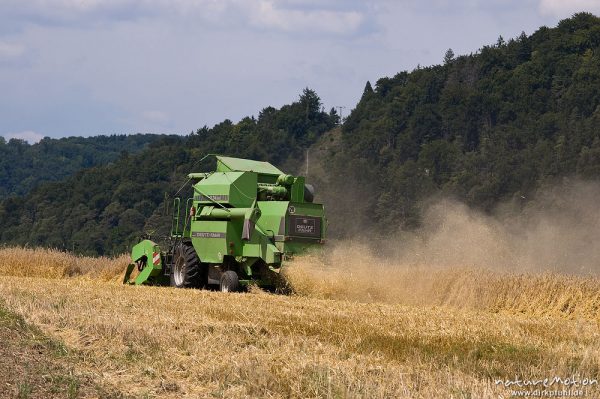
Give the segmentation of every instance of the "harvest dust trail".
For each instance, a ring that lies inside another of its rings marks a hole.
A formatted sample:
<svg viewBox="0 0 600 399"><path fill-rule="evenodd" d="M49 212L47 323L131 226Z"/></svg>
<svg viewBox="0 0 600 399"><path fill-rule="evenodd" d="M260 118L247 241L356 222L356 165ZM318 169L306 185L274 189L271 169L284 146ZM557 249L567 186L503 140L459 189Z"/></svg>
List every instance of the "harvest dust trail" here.
<svg viewBox="0 0 600 399"><path fill-rule="evenodd" d="M330 243L322 254L296 258L286 269L286 275L292 290L301 295L323 298L355 300L365 302L383 302L419 306L448 306L499 312L525 313L532 315L554 315L571 318L600 319L600 207L597 202L600 197L600 184L572 182L540 192L538 200L522 209L512 204L505 205L492 214L483 214L454 201L444 200L433 202L425 211L422 227L410 233L400 231L385 237L372 236L367 245L359 241L347 240Z"/></svg>
<svg viewBox="0 0 600 399"><path fill-rule="evenodd" d="M398 264L376 259L367 248L360 249L355 246L352 250L338 248L325 258L317 256L309 256L297 259L286 269L286 277L293 291L299 295L320 298L348 300L363 302L380 302L416 306L440 306L496 312L518 313L537 316L541 315L600 320L600 279L594 277L572 276L556 274L517 274L465 267L438 267Z"/></svg>

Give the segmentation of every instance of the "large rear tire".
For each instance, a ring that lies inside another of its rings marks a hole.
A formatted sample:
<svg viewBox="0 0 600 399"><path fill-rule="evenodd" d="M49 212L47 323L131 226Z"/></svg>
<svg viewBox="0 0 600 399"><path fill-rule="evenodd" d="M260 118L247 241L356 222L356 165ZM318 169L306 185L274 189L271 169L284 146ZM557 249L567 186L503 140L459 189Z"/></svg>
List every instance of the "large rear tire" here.
<svg viewBox="0 0 600 399"><path fill-rule="evenodd" d="M220 292L235 292L239 290L239 279L237 273L234 271L228 270L223 273L220 279Z"/></svg>
<svg viewBox="0 0 600 399"><path fill-rule="evenodd" d="M204 288L207 283L207 276L208 268L200 260L194 248L190 242L183 242L175 248L173 261L173 265L170 278L170 286L178 288Z"/></svg>

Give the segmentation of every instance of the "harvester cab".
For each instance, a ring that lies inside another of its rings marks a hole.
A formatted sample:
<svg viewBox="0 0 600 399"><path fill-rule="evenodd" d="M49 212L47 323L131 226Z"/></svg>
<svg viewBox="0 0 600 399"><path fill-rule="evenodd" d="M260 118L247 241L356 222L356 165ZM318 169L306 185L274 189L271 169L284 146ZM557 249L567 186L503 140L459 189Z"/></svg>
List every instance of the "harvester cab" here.
<svg viewBox="0 0 600 399"><path fill-rule="evenodd" d="M313 203L314 193L312 186L305 184L305 178L284 173L270 163L215 155L217 163L214 172L191 173L187 176L193 181L193 197L186 199L183 215L180 211L183 201L179 198L174 199L170 243L167 250L163 252L156 243L148 239L143 240L132 248L132 261L126 273L123 283L167 285L182 288L202 288L216 285L223 291L235 291L251 283L264 287L273 287L276 283L283 264L293 256L321 246L324 242L326 224L323 205ZM134 280L130 281L132 272L136 267L140 271Z"/></svg>

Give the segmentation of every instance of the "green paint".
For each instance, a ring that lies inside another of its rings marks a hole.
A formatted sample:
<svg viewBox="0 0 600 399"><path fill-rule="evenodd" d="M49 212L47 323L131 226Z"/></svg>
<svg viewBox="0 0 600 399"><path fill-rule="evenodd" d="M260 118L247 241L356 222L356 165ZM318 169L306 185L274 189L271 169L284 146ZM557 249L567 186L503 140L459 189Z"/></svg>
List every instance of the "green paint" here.
<svg viewBox="0 0 600 399"><path fill-rule="evenodd" d="M179 221L181 199L174 200L172 235L174 239L181 238L190 240L201 261L216 269L218 273L227 268L232 268L238 273L240 281L252 281L260 285L269 285L277 275L284 259L321 246L324 241L326 222L323 205L304 201L305 177L288 175L267 162L216 156L217 166L215 172L193 172L187 176L193 180L194 197L186 201L185 220ZM142 263L142 270L133 284L161 284L169 280L164 276L163 261L167 255L163 253L157 266L152 263L153 254L161 251L153 241L144 240L132 248L132 261ZM125 278L127 282L135 265L131 264ZM193 216L188 216L191 206L195 212Z"/></svg>

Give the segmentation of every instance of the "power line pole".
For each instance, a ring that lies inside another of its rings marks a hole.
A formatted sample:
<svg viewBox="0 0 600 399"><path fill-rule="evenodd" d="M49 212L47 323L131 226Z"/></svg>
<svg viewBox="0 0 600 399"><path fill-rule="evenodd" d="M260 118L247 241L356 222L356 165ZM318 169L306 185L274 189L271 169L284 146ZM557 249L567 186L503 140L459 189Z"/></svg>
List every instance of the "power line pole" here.
<svg viewBox="0 0 600 399"><path fill-rule="evenodd" d="M340 124L343 120L343 109L347 109L346 108L345 106L335 106L335 108L337 108L339 113L340 119Z"/></svg>

